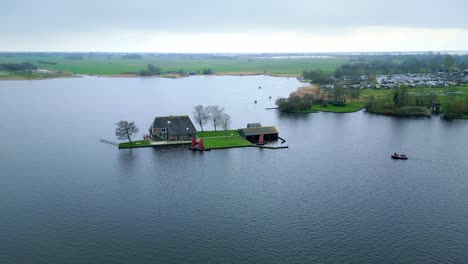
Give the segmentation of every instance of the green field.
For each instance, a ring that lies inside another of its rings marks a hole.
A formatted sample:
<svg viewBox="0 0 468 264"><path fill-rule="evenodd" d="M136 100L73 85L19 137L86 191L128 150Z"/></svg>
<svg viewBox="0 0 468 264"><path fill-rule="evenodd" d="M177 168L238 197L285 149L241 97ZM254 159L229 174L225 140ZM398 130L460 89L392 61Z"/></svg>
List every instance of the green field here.
<svg viewBox="0 0 468 264"><path fill-rule="evenodd" d="M240 136L237 130L228 130L227 133L224 131L212 131L198 132L197 137L204 139L204 146L207 148L214 149L225 148L240 147L250 146L252 144Z"/></svg>
<svg viewBox="0 0 468 264"><path fill-rule="evenodd" d="M40 68L59 70L69 72L76 74L97 75L114 75L134 73L145 68L149 63L162 68L163 73L177 72L180 68L187 72L195 72L209 68L218 74L229 73L236 74L263 73L283 75L299 75L305 70L310 70L319 69L325 72L330 73L343 64L349 62L349 58L292 58L284 59L260 58L235 56L231 57L225 56L195 56L185 55L181 56L173 55L169 56L147 55L137 59L126 59L119 55L83 55L81 59L72 59L68 58L64 55L57 55L51 54L31 56L27 54L23 55L0 55L0 63L12 63L29 62Z"/></svg>

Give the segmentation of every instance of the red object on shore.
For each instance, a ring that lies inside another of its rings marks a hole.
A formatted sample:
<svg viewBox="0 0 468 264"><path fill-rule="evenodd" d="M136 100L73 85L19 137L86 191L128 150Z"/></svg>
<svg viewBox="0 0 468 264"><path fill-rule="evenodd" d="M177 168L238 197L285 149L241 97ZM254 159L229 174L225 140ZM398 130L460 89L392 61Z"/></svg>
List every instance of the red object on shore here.
<svg viewBox="0 0 468 264"><path fill-rule="evenodd" d="M195 147L197 144L197 142L196 137L193 137L192 140L191 147Z"/></svg>
<svg viewBox="0 0 468 264"><path fill-rule="evenodd" d="M198 142L198 149L204 149L204 142L203 138L199 140L201 141Z"/></svg>

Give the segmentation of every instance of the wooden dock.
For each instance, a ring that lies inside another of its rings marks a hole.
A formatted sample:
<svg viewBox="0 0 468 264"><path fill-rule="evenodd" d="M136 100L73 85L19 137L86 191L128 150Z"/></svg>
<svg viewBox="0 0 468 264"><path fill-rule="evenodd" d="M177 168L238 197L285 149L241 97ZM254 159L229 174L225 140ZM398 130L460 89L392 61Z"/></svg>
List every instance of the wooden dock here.
<svg viewBox="0 0 468 264"><path fill-rule="evenodd" d="M150 146L161 146L178 145L191 145L192 141L150 141Z"/></svg>
<svg viewBox="0 0 468 264"><path fill-rule="evenodd" d="M286 149L290 147L286 146L265 146L265 145L263 146L253 145L254 147L266 149L275 149L273 150L280 149Z"/></svg>
<svg viewBox="0 0 468 264"><path fill-rule="evenodd" d="M109 141L111 140L100 139L100 142L113 145L118 146L119 146L119 144L115 142Z"/></svg>

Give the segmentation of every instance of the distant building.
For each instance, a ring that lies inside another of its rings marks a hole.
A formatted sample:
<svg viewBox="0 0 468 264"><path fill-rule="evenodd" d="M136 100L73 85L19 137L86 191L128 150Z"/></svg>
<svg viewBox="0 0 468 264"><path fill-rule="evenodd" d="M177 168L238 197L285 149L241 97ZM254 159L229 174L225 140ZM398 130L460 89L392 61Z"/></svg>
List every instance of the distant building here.
<svg viewBox="0 0 468 264"><path fill-rule="evenodd" d="M195 136L197 132L192 122L188 116L166 116L164 117L156 117L153 122L149 129L152 140L159 141L174 141L178 140L182 141L186 141L190 140Z"/></svg>
<svg viewBox="0 0 468 264"><path fill-rule="evenodd" d="M334 85L332 84L327 84L325 85L321 85L320 88L329 89L334 89Z"/></svg>
<svg viewBox="0 0 468 264"><path fill-rule="evenodd" d="M441 109L441 104L437 101L433 101L429 104L428 108L432 111L430 112L435 113L437 114L440 113Z"/></svg>
<svg viewBox="0 0 468 264"><path fill-rule="evenodd" d="M252 123L247 125L249 127L245 128L239 129L239 133L242 137L251 142L258 142L261 134L263 134L266 141L274 141L278 140L278 137L279 133L276 127L273 126L263 127L259 124L261 123ZM254 126L252 128L252 125L256 125Z"/></svg>

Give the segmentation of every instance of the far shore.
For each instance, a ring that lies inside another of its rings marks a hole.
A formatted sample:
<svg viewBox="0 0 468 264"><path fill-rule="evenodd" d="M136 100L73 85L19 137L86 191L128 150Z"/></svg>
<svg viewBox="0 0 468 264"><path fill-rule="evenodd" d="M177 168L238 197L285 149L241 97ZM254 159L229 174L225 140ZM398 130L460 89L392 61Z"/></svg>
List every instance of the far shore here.
<svg viewBox="0 0 468 264"><path fill-rule="evenodd" d="M104 77L115 78L113 77L124 78L164 78L175 79L184 78L192 76L255 76L262 75L274 77L296 78L301 82L300 75L294 74L277 74L258 72L227 72L223 73L208 74L204 75L203 74L197 75L189 75L169 74L165 74L149 76L142 76L135 74L111 74L107 75L97 74L68 74L60 76L46 76L26 78L22 77L5 75L7 76L0 76L0 81L10 81L33 80L42 80L64 78L79 78L85 76Z"/></svg>

